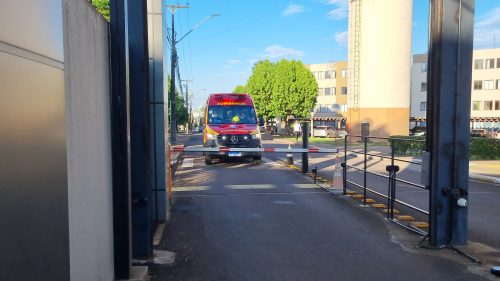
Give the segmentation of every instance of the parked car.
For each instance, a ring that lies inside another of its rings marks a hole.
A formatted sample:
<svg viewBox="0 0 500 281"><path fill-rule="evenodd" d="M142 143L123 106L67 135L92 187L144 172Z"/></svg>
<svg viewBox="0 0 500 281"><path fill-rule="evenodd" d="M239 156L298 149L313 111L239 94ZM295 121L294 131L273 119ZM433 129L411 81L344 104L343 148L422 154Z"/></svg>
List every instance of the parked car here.
<svg viewBox="0 0 500 281"><path fill-rule="evenodd" d="M347 135L348 135L347 131L344 129L340 129L336 131L335 137L338 138L343 138Z"/></svg>
<svg viewBox="0 0 500 281"><path fill-rule="evenodd" d="M203 126L199 126L198 128L198 132L202 133L204 129L204 127Z"/></svg>
<svg viewBox="0 0 500 281"><path fill-rule="evenodd" d="M332 128L334 127L328 126L318 126L314 128L314 136L317 137L329 137L327 138L335 137L335 129Z"/></svg>
<svg viewBox="0 0 500 281"><path fill-rule="evenodd" d="M470 137L488 137L489 135L488 131L485 129L474 129L470 131Z"/></svg>
<svg viewBox="0 0 500 281"><path fill-rule="evenodd" d="M488 134L490 138L493 138L500 139L500 129L496 128L490 128L492 129L488 129Z"/></svg>
<svg viewBox="0 0 500 281"><path fill-rule="evenodd" d="M424 136L426 133L426 127L424 126L415 126L414 128L410 129L410 136Z"/></svg>

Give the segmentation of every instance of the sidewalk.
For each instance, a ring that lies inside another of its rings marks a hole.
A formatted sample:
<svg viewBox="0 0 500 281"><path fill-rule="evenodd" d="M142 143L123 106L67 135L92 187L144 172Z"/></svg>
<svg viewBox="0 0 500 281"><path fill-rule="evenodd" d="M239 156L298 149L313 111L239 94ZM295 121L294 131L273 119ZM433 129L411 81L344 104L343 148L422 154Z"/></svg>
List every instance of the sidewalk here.
<svg viewBox="0 0 500 281"><path fill-rule="evenodd" d="M492 183L500 184L500 160L469 160L469 177L472 179ZM370 154L381 154L385 156L390 156L390 150L389 146L369 146L368 148ZM277 139L269 140L269 142L274 142L282 144L288 144L301 146L302 144L301 140L294 142L290 142L289 140ZM330 148L334 147L333 145L323 144L312 144L311 147L324 148ZM349 149L352 150L358 150L362 153L363 148L362 144L358 146L350 146ZM418 157L398 157L411 160L418 162L422 160ZM343 147L338 147L340 151L343 151Z"/></svg>

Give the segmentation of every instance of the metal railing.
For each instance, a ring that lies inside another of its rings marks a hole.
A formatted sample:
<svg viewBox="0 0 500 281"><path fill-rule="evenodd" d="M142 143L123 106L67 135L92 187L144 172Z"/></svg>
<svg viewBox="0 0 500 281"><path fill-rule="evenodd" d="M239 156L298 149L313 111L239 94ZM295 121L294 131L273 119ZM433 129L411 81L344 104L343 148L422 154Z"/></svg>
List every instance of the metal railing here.
<svg viewBox="0 0 500 281"><path fill-rule="evenodd" d="M410 227L395 219L395 203L425 215L428 219L429 213L428 211L398 199L396 196L398 183L408 185L408 186L429 191L426 186L403 179L399 179L397 176L400 171L400 166L395 164L398 162L403 162L408 164L422 166L421 162L404 159L395 157L395 142L425 142L424 140L420 140L400 138L392 138L368 136L348 135L344 137L344 160L341 165L343 178L343 194L347 195L347 184L363 189L363 205L367 206L367 193L369 192L375 195L387 199L387 220L388 220L410 230L423 235L427 234L426 232L417 228ZM371 140L385 141L389 143L390 151L390 157L383 154L375 154L368 151L368 145ZM371 175L382 178L387 179L387 194L380 192L368 187L367 179L367 175ZM388 160L390 161L390 165L386 165L385 170L387 174L368 170L368 156ZM353 153L357 155L363 155L363 168L348 164L348 153ZM362 184L354 181L348 178L348 168L363 174L363 180ZM355 139L360 138L363 147L362 151L349 149L348 144L348 139Z"/></svg>

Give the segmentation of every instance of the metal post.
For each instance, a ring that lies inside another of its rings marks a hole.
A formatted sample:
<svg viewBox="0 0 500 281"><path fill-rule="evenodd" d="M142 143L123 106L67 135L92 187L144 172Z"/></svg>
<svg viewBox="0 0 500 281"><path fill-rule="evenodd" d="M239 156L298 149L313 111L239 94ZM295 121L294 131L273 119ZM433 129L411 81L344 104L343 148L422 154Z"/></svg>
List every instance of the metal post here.
<svg viewBox="0 0 500 281"><path fill-rule="evenodd" d="M301 124L302 128L302 134L303 148L308 148L308 144L309 132L308 123L306 122L304 122ZM304 174L308 172L308 154L307 152L303 152L302 155L302 173L304 173Z"/></svg>
<svg viewBox="0 0 500 281"><path fill-rule="evenodd" d="M126 55L126 26L125 22L126 15L125 4L125 0L110 0L110 53L111 75L111 96L110 100L111 112L111 128L113 180L113 236L114 258L114 267L115 279L129 279L131 275L131 207L129 171L130 166L129 149L129 128L128 124L129 116L129 90L127 80L128 59Z"/></svg>
<svg viewBox="0 0 500 281"><path fill-rule="evenodd" d="M427 95L428 106L427 117L428 122L427 137L427 150L430 154L430 205L430 242L432 246L441 247L449 244L462 245L467 242L467 207L460 207L457 203L458 197L467 200L468 182L470 107L474 13L474 0L432 0L430 14L430 32Z"/></svg>
<svg viewBox="0 0 500 281"><path fill-rule="evenodd" d="M129 69L130 105L130 140L132 211L132 254L134 258L147 258L152 256L153 208L151 184L153 175L151 165L152 160L151 145L151 128L149 104L149 67L147 23L147 7L145 1L127 0L127 17Z"/></svg>
<svg viewBox="0 0 500 281"><path fill-rule="evenodd" d="M363 205L366 206L367 184L367 147L368 137L366 136L363 137L364 141L364 160L363 179Z"/></svg>
<svg viewBox="0 0 500 281"><path fill-rule="evenodd" d="M342 163L343 173L343 195L347 195L347 144L348 136L346 135L344 139L344 162Z"/></svg>
<svg viewBox="0 0 500 281"><path fill-rule="evenodd" d="M175 37L174 18L174 10L172 10L172 34L171 38L172 42L171 51L171 63L170 86L169 92L170 106L169 110L170 112L170 143L175 145L176 141L177 128L176 121L176 105L175 82L175 69L177 64L176 41Z"/></svg>

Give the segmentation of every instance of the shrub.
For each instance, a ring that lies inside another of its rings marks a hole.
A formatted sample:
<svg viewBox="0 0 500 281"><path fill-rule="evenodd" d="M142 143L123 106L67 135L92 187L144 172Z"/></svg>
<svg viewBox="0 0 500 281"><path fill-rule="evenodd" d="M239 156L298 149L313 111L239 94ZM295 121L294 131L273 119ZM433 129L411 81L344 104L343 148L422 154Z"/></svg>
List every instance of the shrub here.
<svg viewBox="0 0 500 281"><path fill-rule="evenodd" d="M470 139L470 159L477 160L500 160L500 140L491 138L474 138L476 137ZM423 151L425 150L425 136L391 136L391 140L393 143L395 156L421 156Z"/></svg>
<svg viewBox="0 0 500 281"><path fill-rule="evenodd" d="M425 136L391 136L390 138L393 144L394 150L395 155L402 156L421 156L423 151L425 150Z"/></svg>

